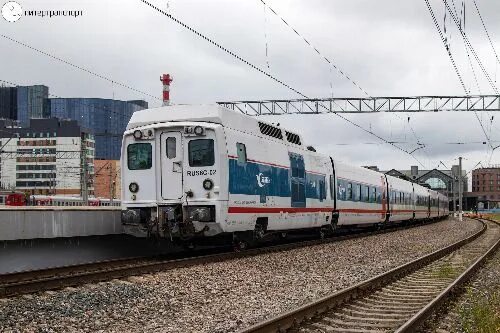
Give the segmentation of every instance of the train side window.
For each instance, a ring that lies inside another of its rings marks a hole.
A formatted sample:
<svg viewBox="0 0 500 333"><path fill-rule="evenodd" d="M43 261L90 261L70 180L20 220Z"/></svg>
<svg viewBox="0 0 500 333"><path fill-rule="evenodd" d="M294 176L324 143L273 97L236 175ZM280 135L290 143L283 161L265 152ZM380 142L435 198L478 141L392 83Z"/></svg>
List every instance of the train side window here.
<svg viewBox="0 0 500 333"><path fill-rule="evenodd" d="M347 196L347 183L346 181L341 179L337 179L338 195L338 200L340 200L345 201Z"/></svg>
<svg viewBox="0 0 500 333"><path fill-rule="evenodd" d="M319 200L322 201L325 199L326 199L326 195L325 180L319 180Z"/></svg>
<svg viewBox="0 0 500 333"><path fill-rule="evenodd" d="M353 199L353 195L352 191L353 193L352 183L348 183L347 186L347 200L352 201Z"/></svg>
<svg viewBox="0 0 500 333"><path fill-rule="evenodd" d="M194 167L202 167L213 166L215 162L214 145L214 139L197 139L189 141L188 147L189 157L189 166Z"/></svg>
<svg viewBox="0 0 500 333"><path fill-rule="evenodd" d="M245 144L240 143L236 143L237 150L238 164L245 164L247 161L247 157L246 148Z"/></svg>
<svg viewBox="0 0 500 333"><path fill-rule="evenodd" d="M166 154L168 159L176 158L176 137L168 137L166 140Z"/></svg>
<svg viewBox="0 0 500 333"><path fill-rule="evenodd" d="M365 185L362 185L361 188L362 192L361 197L361 201L366 202L370 201L369 200L369 187Z"/></svg>
<svg viewBox="0 0 500 333"><path fill-rule="evenodd" d="M377 189L376 187L372 187L371 189L370 198L370 202L375 203L377 200Z"/></svg>
<svg viewBox="0 0 500 333"><path fill-rule="evenodd" d="M329 179L330 199L333 200L334 198L334 179L333 175L330 175ZM339 193L340 195L340 190Z"/></svg>
<svg viewBox="0 0 500 333"><path fill-rule="evenodd" d="M354 201L360 201L361 199L361 185L359 184L355 184L354 189Z"/></svg>

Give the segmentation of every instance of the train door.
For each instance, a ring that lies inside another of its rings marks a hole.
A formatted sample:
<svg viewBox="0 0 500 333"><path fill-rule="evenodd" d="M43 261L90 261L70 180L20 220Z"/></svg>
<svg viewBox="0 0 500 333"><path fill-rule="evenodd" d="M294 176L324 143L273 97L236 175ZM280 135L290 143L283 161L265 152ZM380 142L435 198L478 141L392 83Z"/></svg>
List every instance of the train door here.
<svg viewBox="0 0 500 333"><path fill-rule="evenodd" d="M182 136L180 132L163 132L160 137L161 145L161 197L166 200L179 199L183 196L183 148Z"/></svg>
<svg viewBox="0 0 500 333"><path fill-rule="evenodd" d="M427 208L428 212L427 213L427 217L430 218L431 214L431 197L429 196L427 196Z"/></svg>
<svg viewBox="0 0 500 333"><path fill-rule="evenodd" d="M305 182L305 166L303 156L298 154L293 153L289 153L291 169L290 181L291 185L291 207L306 207Z"/></svg>

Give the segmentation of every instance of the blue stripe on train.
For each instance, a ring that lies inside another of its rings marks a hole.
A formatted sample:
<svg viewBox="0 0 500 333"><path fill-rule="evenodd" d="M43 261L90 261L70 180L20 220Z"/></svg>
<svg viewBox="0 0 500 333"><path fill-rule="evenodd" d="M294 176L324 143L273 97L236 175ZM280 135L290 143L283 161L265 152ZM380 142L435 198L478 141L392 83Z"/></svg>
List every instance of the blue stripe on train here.
<svg viewBox="0 0 500 333"><path fill-rule="evenodd" d="M257 195L264 196L291 197L290 173L290 169L252 162L240 163L235 159L229 159L229 192L232 194ZM320 180L321 186L325 187L325 176L321 175L306 173L305 185L306 189L306 198L320 199Z"/></svg>

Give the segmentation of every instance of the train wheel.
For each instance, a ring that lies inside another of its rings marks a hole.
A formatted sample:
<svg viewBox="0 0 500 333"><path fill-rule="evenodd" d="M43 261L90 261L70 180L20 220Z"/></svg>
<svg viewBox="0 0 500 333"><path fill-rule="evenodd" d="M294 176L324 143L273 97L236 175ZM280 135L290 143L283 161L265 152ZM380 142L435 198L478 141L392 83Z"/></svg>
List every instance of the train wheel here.
<svg viewBox="0 0 500 333"><path fill-rule="evenodd" d="M233 243L233 250L236 252L240 252L244 251L248 249L249 245L248 243L242 240L235 240Z"/></svg>
<svg viewBox="0 0 500 333"><path fill-rule="evenodd" d="M324 228L319 228L319 239L325 239L327 236L328 231Z"/></svg>

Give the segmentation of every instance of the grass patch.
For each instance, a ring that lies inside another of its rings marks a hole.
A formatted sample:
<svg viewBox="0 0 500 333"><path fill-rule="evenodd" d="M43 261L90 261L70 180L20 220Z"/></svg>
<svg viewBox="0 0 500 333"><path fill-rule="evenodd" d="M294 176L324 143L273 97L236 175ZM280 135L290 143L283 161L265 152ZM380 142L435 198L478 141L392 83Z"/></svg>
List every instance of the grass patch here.
<svg viewBox="0 0 500 333"><path fill-rule="evenodd" d="M496 291L491 295L481 295L477 293L474 293L469 289L467 293L468 302L460 311L460 317L462 330L467 333L500 333L500 291Z"/></svg>
<svg viewBox="0 0 500 333"><path fill-rule="evenodd" d="M442 265L434 270L433 271L433 276L444 279L448 278L452 278L456 276L457 274L457 270L448 262L447 262Z"/></svg>
<svg viewBox="0 0 500 333"><path fill-rule="evenodd" d="M496 221L500 221L500 214L498 213L494 213L496 214L489 214L488 217Z"/></svg>

